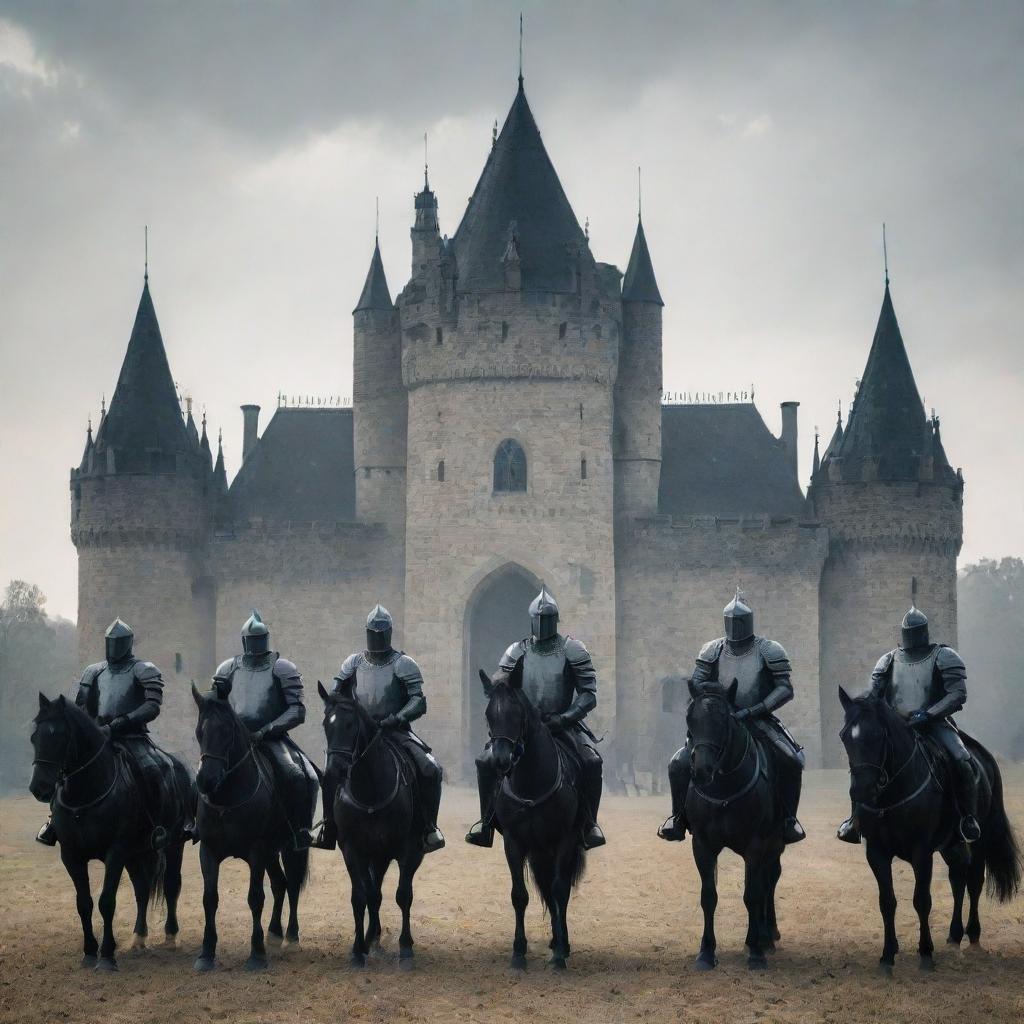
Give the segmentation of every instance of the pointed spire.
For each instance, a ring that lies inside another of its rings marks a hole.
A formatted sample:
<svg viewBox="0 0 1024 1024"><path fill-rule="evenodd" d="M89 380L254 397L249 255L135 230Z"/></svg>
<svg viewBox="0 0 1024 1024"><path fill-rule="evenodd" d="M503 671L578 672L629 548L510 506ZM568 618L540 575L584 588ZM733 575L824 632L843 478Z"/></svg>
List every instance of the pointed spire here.
<svg viewBox="0 0 1024 1024"><path fill-rule="evenodd" d="M365 310L390 310L394 308L390 295L381 256L378 236L375 242L375 246L368 272L360 298L353 312L359 312Z"/></svg>
<svg viewBox="0 0 1024 1024"><path fill-rule="evenodd" d="M638 216L637 227L629 262L623 281L622 298L623 302L646 302L664 306L656 280L651 259L644 232L642 221Z"/></svg>
<svg viewBox="0 0 1024 1024"><path fill-rule="evenodd" d="M814 450L812 464L812 479L819 472L821 463L819 448L819 434L816 428L815 430L815 437Z"/></svg>
<svg viewBox="0 0 1024 1024"><path fill-rule="evenodd" d="M207 432L207 418L204 410L202 416L202 428L199 445L208 469L212 470L213 462L213 458L210 444Z"/></svg>
<svg viewBox="0 0 1024 1024"><path fill-rule="evenodd" d="M89 456L94 451L94 444L91 420L91 415L87 422L87 435L82 457L79 468L83 471L88 471Z"/></svg>
<svg viewBox="0 0 1024 1024"><path fill-rule="evenodd" d="M98 450L114 448L117 468L120 472L149 472L157 462L164 468L173 468L175 454L191 451L191 443L184 423L147 280L144 285L130 339L112 400L97 431L95 443Z"/></svg>
<svg viewBox="0 0 1024 1024"><path fill-rule="evenodd" d="M215 483L218 489L222 494L226 494L228 490L224 456L222 444L222 431L218 430L218 451L214 468L214 477Z"/></svg>
<svg viewBox="0 0 1024 1024"><path fill-rule="evenodd" d="M822 458L822 462L826 462L832 454L837 454L843 438L842 415L842 405L840 401L838 406L836 426Z"/></svg>
<svg viewBox="0 0 1024 1024"><path fill-rule="evenodd" d="M198 430L192 412L192 400L191 396L187 396L185 400L186 404L186 430L193 446L198 449L200 443Z"/></svg>
<svg viewBox="0 0 1024 1024"><path fill-rule="evenodd" d="M521 90L524 81L523 70L523 15L520 11L519 22L519 63L518 82Z"/></svg>

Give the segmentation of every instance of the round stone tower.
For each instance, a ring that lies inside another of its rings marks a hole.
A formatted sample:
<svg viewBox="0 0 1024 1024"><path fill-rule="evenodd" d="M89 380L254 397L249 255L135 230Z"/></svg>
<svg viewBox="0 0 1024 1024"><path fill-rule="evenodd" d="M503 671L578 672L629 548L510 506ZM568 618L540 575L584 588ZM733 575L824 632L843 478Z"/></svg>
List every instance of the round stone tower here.
<svg viewBox="0 0 1024 1024"><path fill-rule="evenodd" d="M621 330L619 271L596 263L547 155L521 83L454 239L436 236L436 201L427 188L417 198L413 278L399 297L403 379L408 392L408 423L405 647L423 666L429 709L425 731L449 774L466 778L472 769L472 723L479 714L477 669L495 670L495 664L474 664L473 612L499 588L543 580L559 602L563 631L577 634L591 649L601 679L597 730L615 714L615 588L613 531L613 398ZM529 633L529 616L509 591L503 646Z"/></svg>
<svg viewBox="0 0 1024 1024"><path fill-rule="evenodd" d="M929 617L934 642L957 643L956 561L962 542L963 477L949 465L941 440L938 419L926 417L899 329L887 284L870 355L844 431L839 425L813 477L809 495L819 520L829 529L829 553L820 585L820 666L823 756L826 767L846 764L837 732L843 722L836 691L840 685L853 695L864 691L877 658L898 643L900 622L911 602L916 580L916 603Z"/></svg>
<svg viewBox="0 0 1024 1024"><path fill-rule="evenodd" d="M208 677L213 669L214 586L207 568L207 546L219 494L204 422L201 439L190 414L183 422L147 281L110 408L101 418L94 443L90 434L81 465L71 471L71 535L78 554L79 586L78 626L80 659L83 666L104 659L103 631L118 615L135 629L135 655L158 665L165 681L164 708L153 730L162 744L175 751L190 750L194 719L188 684Z"/></svg>

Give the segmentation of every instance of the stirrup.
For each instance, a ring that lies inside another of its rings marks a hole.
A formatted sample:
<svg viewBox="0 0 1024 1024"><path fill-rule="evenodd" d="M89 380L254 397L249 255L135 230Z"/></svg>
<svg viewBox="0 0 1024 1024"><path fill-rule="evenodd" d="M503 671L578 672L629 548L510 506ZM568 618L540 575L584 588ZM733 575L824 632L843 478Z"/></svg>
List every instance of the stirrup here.
<svg viewBox="0 0 1024 1024"><path fill-rule="evenodd" d="M659 828L657 832L658 837L666 841L675 842L681 842L685 840L687 831L686 827L681 818L674 816L669 816Z"/></svg>
<svg viewBox="0 0 1024 1024"><path fill-rule="evenodd" d="M293 835L293 846L295 851L299 852L310 849L314 843L314 837L311 831L308 827L302 827L294 830Z"/></svg>
<svg viewBox="0 0 1024 1024"><path fill-rule="evenodd" d="M593 822L583 830L583 847L587 850L598 848L606 844L606 839L600 827L597 822Z"/></svg>
<svg viewBox="0 0 1024 1024"><path fill-rule="evenodd" d="M793 817L786 820L784 827L784 841L788 845L797 843L807 838L806 833L796 817Z"/></svg>
<svg viewBox="0 0 1024 1024"><path fill-rule="evenodd" d="M58 841L56 832L50 820L47 820L37 833L34 840L45 846L52 847L56 846Z"/></svg>
<svg viewBox="0 0 1024 1024"><path fill-rule="evenodd" d="M426 833L425 832L423 843L425 853L430 853L435 852L445 847L446 843L445 839L440 829L435 827Z"/></svg>
<svg viewBox="0 0 1024 1024"><path fill-rule="evenodd" d="M328 834L328 829L324 823L315 839L311 844L311 848L323 850L334 850L338 844L334 834Z"/></svg>
<svg viewBox="0 0 1024 1024"><path fill-rule="evenodd" d="M968 844L976 842L981 838L981 831L980 826L974 815L964 815L961 819L959 829L962 839Z"/></svg>
<svg viewBox="0 0 1024 1024"><path fill-rule="evenodd" d="M465 841L469 844L484 848L490 848L493 846L494 834L494 826L488 822L481 820L474 824L465 836Z"/></svg>
<svg viewBox="0 0 1024 1024"><path fill-rule="evenodd" d="M861 840L861 832L851 816L842 823L839 827L836 834L839 840L845 842L855 845L859 845Z"/></svg>

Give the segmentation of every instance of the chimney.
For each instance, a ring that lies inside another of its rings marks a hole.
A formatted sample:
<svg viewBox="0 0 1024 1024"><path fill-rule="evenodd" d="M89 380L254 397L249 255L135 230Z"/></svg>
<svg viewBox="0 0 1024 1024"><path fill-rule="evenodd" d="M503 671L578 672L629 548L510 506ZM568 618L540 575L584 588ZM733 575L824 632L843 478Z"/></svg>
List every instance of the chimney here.
<svg viewBox="0 0 1024 1024"><path fill-rule="evenodd" d="M243 448L242 459L245 460L256 445L258 438L258 422L260 410L260 405L248 404L240 407L243 414Z"/></svg>
<svg viewBox="0 0 1024 1024"><path fill-rule="evenodd" d="M781 402L782 430L780 439L784 447L788 461L791 467L794 477L798 478L798 446L797 411L800 403L795 401Z"/></svg>

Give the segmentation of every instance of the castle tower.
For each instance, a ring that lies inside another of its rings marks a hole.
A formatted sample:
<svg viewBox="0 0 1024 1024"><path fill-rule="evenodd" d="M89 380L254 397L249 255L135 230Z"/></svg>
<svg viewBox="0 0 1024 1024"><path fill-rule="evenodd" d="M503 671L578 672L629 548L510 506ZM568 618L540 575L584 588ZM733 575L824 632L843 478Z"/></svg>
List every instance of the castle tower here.
<svg viewBox="0 0 1024 1024"><path fill-rule="evenodd" d="M397 312L391 299L377 239L362 293L354 311L353 383L354 455L357 518L362 521L386 523L400 535L405 519L406 440L407 400L401 376L401 337Z"/></svg>
<svg viewBox="0 0 1024 1024"><path fill-rule="evenodd" d="M934 639L956 644L956 560L962 541L962 475L950 467L939 436L937 419L926 417L895 314L887 280L880 316L863 378L856 393L844 432L839 423L810 486L809 499L829 534L829 554L822 577L820 595L822 747L825 765L844 764L838 734L842 721L836 692L840 684L852 694L863 692L878 656L897 645L900 622L911 601L912 578L918 582L917 604L929 615Z"/></svg>
<svg viewBox="0 0 1024 1024"><path fill-rule="evenodd" d="M654 273L641 218L638 216L636 233L622 288L622 307L623 327L615 392L615 489L616 512L657 513L662 452L661 441L662 418L661 401L663 387L662 368L662 301Z"/></svg>
<svg viewBox="0 0 1024 1024"><path fill-rule="evenodd" d="M78 554L79 586L78 630L80 659L83 665L103 659L103 631L117 615L135 627L137 655L160 666L166 683L164 711L155 730L168 749L188 750L194 725L188 689L190 680L207 677L213 668L214 593L206 566L214 482L206 451L183 420L150 293L147 277L113 399L81 464L71 470L71 535Z"/></svg>
<svg viewBox="0 0 1024 1024"><path fill-rule="evenodd" d="M543 144L521 80L501 133L495 135L483 170L456 234L435 250L432 192L417 196L413 277L397 300L401 318L403 379L408 390L408 455L404 647L420 661L429 688L430 740L450 777L473 778L472 760L486 739L478 668L492 671L505 646L530 632L527 605L543 579L560 604L562 625L591 647L602 684L596 727L600 733L613 718L615 707L615 584L613 530L612 400L620 341L621 305L618 270L596 263Z"/></svg>

